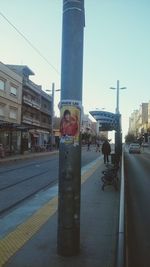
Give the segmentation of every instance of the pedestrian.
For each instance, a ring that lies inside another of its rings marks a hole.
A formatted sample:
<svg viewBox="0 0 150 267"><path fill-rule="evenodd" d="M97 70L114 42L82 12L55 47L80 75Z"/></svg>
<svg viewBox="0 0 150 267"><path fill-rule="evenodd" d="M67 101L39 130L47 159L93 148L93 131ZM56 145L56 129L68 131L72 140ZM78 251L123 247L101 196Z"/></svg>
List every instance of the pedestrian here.
<svg viewBox="0 0 150 267"><path fill-rule="evenodd" d="M87 151L90 151L90 148L91 142L88 138L87 147Z"/></svg>
<svg viewBox="0 0 150 267"><path fill-rule="evenodd" d="M100 140L97 139L96 142L96 152L100 152Z"/></svg>
<svg viewBox="0 0 150 267"><path fill-rule="evenodd" d="M109 140L105 140L102 146L102 152L104 156L104 165L107 161L108 164L109 160L109 156L111 152L111 147L108 141Z"/></svg>

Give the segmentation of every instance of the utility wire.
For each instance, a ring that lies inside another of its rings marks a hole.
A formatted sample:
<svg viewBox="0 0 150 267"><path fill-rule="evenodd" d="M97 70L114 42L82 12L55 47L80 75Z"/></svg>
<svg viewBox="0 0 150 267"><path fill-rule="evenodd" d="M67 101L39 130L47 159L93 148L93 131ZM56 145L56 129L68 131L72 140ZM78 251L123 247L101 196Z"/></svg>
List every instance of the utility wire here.
<svg viewBox="0 0 150 267"><path fill-rule="evenodd" d="M60 74L56 68L49 62L45 56L43 56L43 55L38 48L36 48L26 36L19 30L18 30L14 24L10 22L10 21L4 14L3 15L1 11L0 14L9 24L10 25L14 28L19 35L21 35L22 38L36 51L50 67L54 69L57 74L60 75Z"/></svg>

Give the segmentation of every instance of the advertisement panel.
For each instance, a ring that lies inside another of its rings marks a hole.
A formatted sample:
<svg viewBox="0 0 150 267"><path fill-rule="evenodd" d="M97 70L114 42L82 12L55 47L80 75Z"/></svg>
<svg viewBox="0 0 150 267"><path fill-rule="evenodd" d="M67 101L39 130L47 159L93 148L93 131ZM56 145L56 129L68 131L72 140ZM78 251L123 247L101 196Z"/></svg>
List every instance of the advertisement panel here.
<svg viewBox="0 0 150 267"><path fill-rule="evenodd" d="M60 129L61 137L60 142L67 144L70 144L79 145L80 129L80 120L81 112L79 107L74 105L70 105L64 104L65 105L61 105L60 110Z"/></svg>

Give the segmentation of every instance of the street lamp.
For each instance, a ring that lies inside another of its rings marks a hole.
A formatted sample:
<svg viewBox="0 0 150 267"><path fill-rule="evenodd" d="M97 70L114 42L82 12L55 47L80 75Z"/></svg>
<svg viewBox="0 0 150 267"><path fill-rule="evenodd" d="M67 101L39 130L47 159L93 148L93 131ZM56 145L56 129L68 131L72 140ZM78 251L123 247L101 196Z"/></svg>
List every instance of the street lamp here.
<svg viewBox="0 0 150 267"><path fill-rule="evenodd" d="M119 155L117 156L121 155L122 147L122 140L121 125L121 118L119 110L119 91L121 90L128 89L125 87L120 87L119 84L119 80L117 80L117 85L116 89L115 87L110 87L110 89L115 90L117 90L116 101L116 113L118 116L117 115L118 119L118 128L116 132L115 133L115 151L116 155Z"/></svg>
<svg viewBox="0 0 150 267"><path fill-rule="evenodd" d="M116 103L116 113L119 114L119 90L123 90L128 88L124 87L121 87L120 89L119 84L119 80L117 80L117 87L116 88L114 87L110 87L110 89L115 90L117 90Z"/></svg>
<svg viewBox="0 0 150 267"><path fill-rule="evenodd" d="M55 84L53 81L52 85L52 89L48 89L45 91L50 92L52 92L51 96L52 94L52 99L51 114L51 119L52 117L51 122L51 151L53 147L53 131L54 117L54 98L55 92L60 91L62 90L60 89L55 89Z"/></svg>

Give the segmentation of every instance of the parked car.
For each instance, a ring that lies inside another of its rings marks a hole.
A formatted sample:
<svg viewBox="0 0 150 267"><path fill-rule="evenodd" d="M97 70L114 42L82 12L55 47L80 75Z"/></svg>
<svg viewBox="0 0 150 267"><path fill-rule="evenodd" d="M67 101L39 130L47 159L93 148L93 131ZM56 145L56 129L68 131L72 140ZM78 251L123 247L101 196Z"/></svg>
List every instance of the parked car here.
<svg viewBox="0 0 150 267"><path fill-rule="evenodd" d="M131 143L129 146L129 153L136 153L140 154L141 153L141 149L139 144L137 143Z"/></svg>
<svg viewBox="0 0 150 267"><path fill-rule="evenodd" d="M142 143L142 147L148 147L149 145L149 144L145 142L146 143Z"/></svg>

